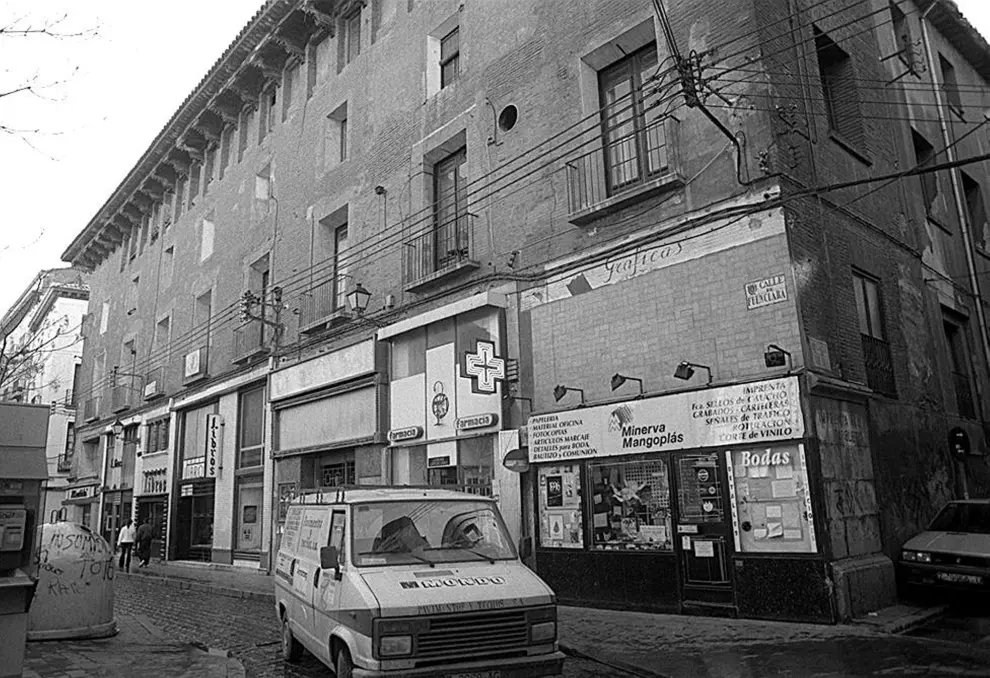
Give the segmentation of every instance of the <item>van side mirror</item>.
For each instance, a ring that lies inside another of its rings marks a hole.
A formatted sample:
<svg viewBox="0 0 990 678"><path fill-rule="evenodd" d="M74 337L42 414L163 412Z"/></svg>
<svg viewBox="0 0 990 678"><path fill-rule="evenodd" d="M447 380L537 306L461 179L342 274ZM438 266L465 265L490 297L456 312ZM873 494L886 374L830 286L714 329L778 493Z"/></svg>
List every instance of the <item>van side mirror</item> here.
<svg viewBox="0 0 990 678"><path fill-rule="evenodd" d="M337 546L325 546L320 549L320 564L321 568L326 570L333 569L335 573L335 579L340 580L341 577L339 561L339 556Z"/></svg>
<svg viewBox="0 0 990 678"><path fill-rule="evenodd" d="M532 553L532 537L524 537L519 540L519 545L518 549L521 559L525 560L531 557Z"/></svg>

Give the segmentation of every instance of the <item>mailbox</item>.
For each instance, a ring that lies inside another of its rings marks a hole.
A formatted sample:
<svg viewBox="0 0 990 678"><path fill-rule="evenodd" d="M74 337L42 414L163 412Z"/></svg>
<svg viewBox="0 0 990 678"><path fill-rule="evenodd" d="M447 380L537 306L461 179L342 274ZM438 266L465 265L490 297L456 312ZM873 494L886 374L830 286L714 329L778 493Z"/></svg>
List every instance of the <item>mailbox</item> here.
<svg viewBox="0 0 990 678"><path fill-rule="evenodd" d="M43 484L49 476L45 452L50 409L46 406L11 403L0 403L0 639L0 667L18 676L22 670L28 614L37 583L37 564L34 557L34 541L42 504Z"/></svg>

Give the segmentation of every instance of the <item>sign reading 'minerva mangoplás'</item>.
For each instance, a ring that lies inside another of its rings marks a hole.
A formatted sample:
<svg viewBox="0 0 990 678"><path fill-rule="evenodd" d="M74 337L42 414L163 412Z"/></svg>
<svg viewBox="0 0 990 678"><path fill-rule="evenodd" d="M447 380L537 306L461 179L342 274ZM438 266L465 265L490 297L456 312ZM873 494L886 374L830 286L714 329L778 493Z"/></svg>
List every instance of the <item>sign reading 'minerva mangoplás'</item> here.
<svg viewBox="0 0 990 678"><path fill-rule="evenodd" d="M736 444L749 444L802 438L804 433L797 377L764 381L669 395L530 417L528 424L530 461L534 463L590 457L599 457Z"/></svg>

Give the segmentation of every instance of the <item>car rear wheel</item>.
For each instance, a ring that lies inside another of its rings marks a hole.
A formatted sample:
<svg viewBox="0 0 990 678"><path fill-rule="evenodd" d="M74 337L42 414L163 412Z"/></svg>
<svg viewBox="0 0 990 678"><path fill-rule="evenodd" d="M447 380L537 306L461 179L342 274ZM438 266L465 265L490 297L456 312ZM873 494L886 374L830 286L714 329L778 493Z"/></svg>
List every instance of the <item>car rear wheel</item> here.
<svg viewBox="0 0 990 678"><path fill-rule="evenodd" d="M341 647L338 651L335 664L335 672L336 678L353 678L353 672L354 666L347 647Z"/></svg>
<svg viewBox="0 0 990 678"><path fill-rule="evenodd" d="M294 638L289 625L288 614L284 613L282 617L282 624L281 647L284 659L289 662L295 662L300 659L302 652L302 648L298 641Z"/></svg>

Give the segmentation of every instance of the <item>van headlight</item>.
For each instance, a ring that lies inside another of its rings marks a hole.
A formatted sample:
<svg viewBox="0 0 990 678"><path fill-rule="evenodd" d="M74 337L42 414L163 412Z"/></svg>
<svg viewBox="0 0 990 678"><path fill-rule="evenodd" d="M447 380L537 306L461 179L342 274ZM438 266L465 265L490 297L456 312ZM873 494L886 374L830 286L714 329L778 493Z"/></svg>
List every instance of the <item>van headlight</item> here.
<svg viewBox="0 0 990 678"><path fill-rule="evenodd" d="M551 642L556 640L557 629L555 620L533 624L530 628L530 639L531 643Z"/></svg>
<svg viewBox="0 0 990 678"><path fill-rule="evenodd" d="M412 635L398 635L396 636L384 636L379 639L379 656L384 657L393 657L406 656L412 653Z"/></svg>
<svg viewBox="0 0 990 678"><path fill-rule="evenodd" d="M902 550L902 560L925 563L931 563L931 554L927 552L923 552L908 550Z"/></svg>

